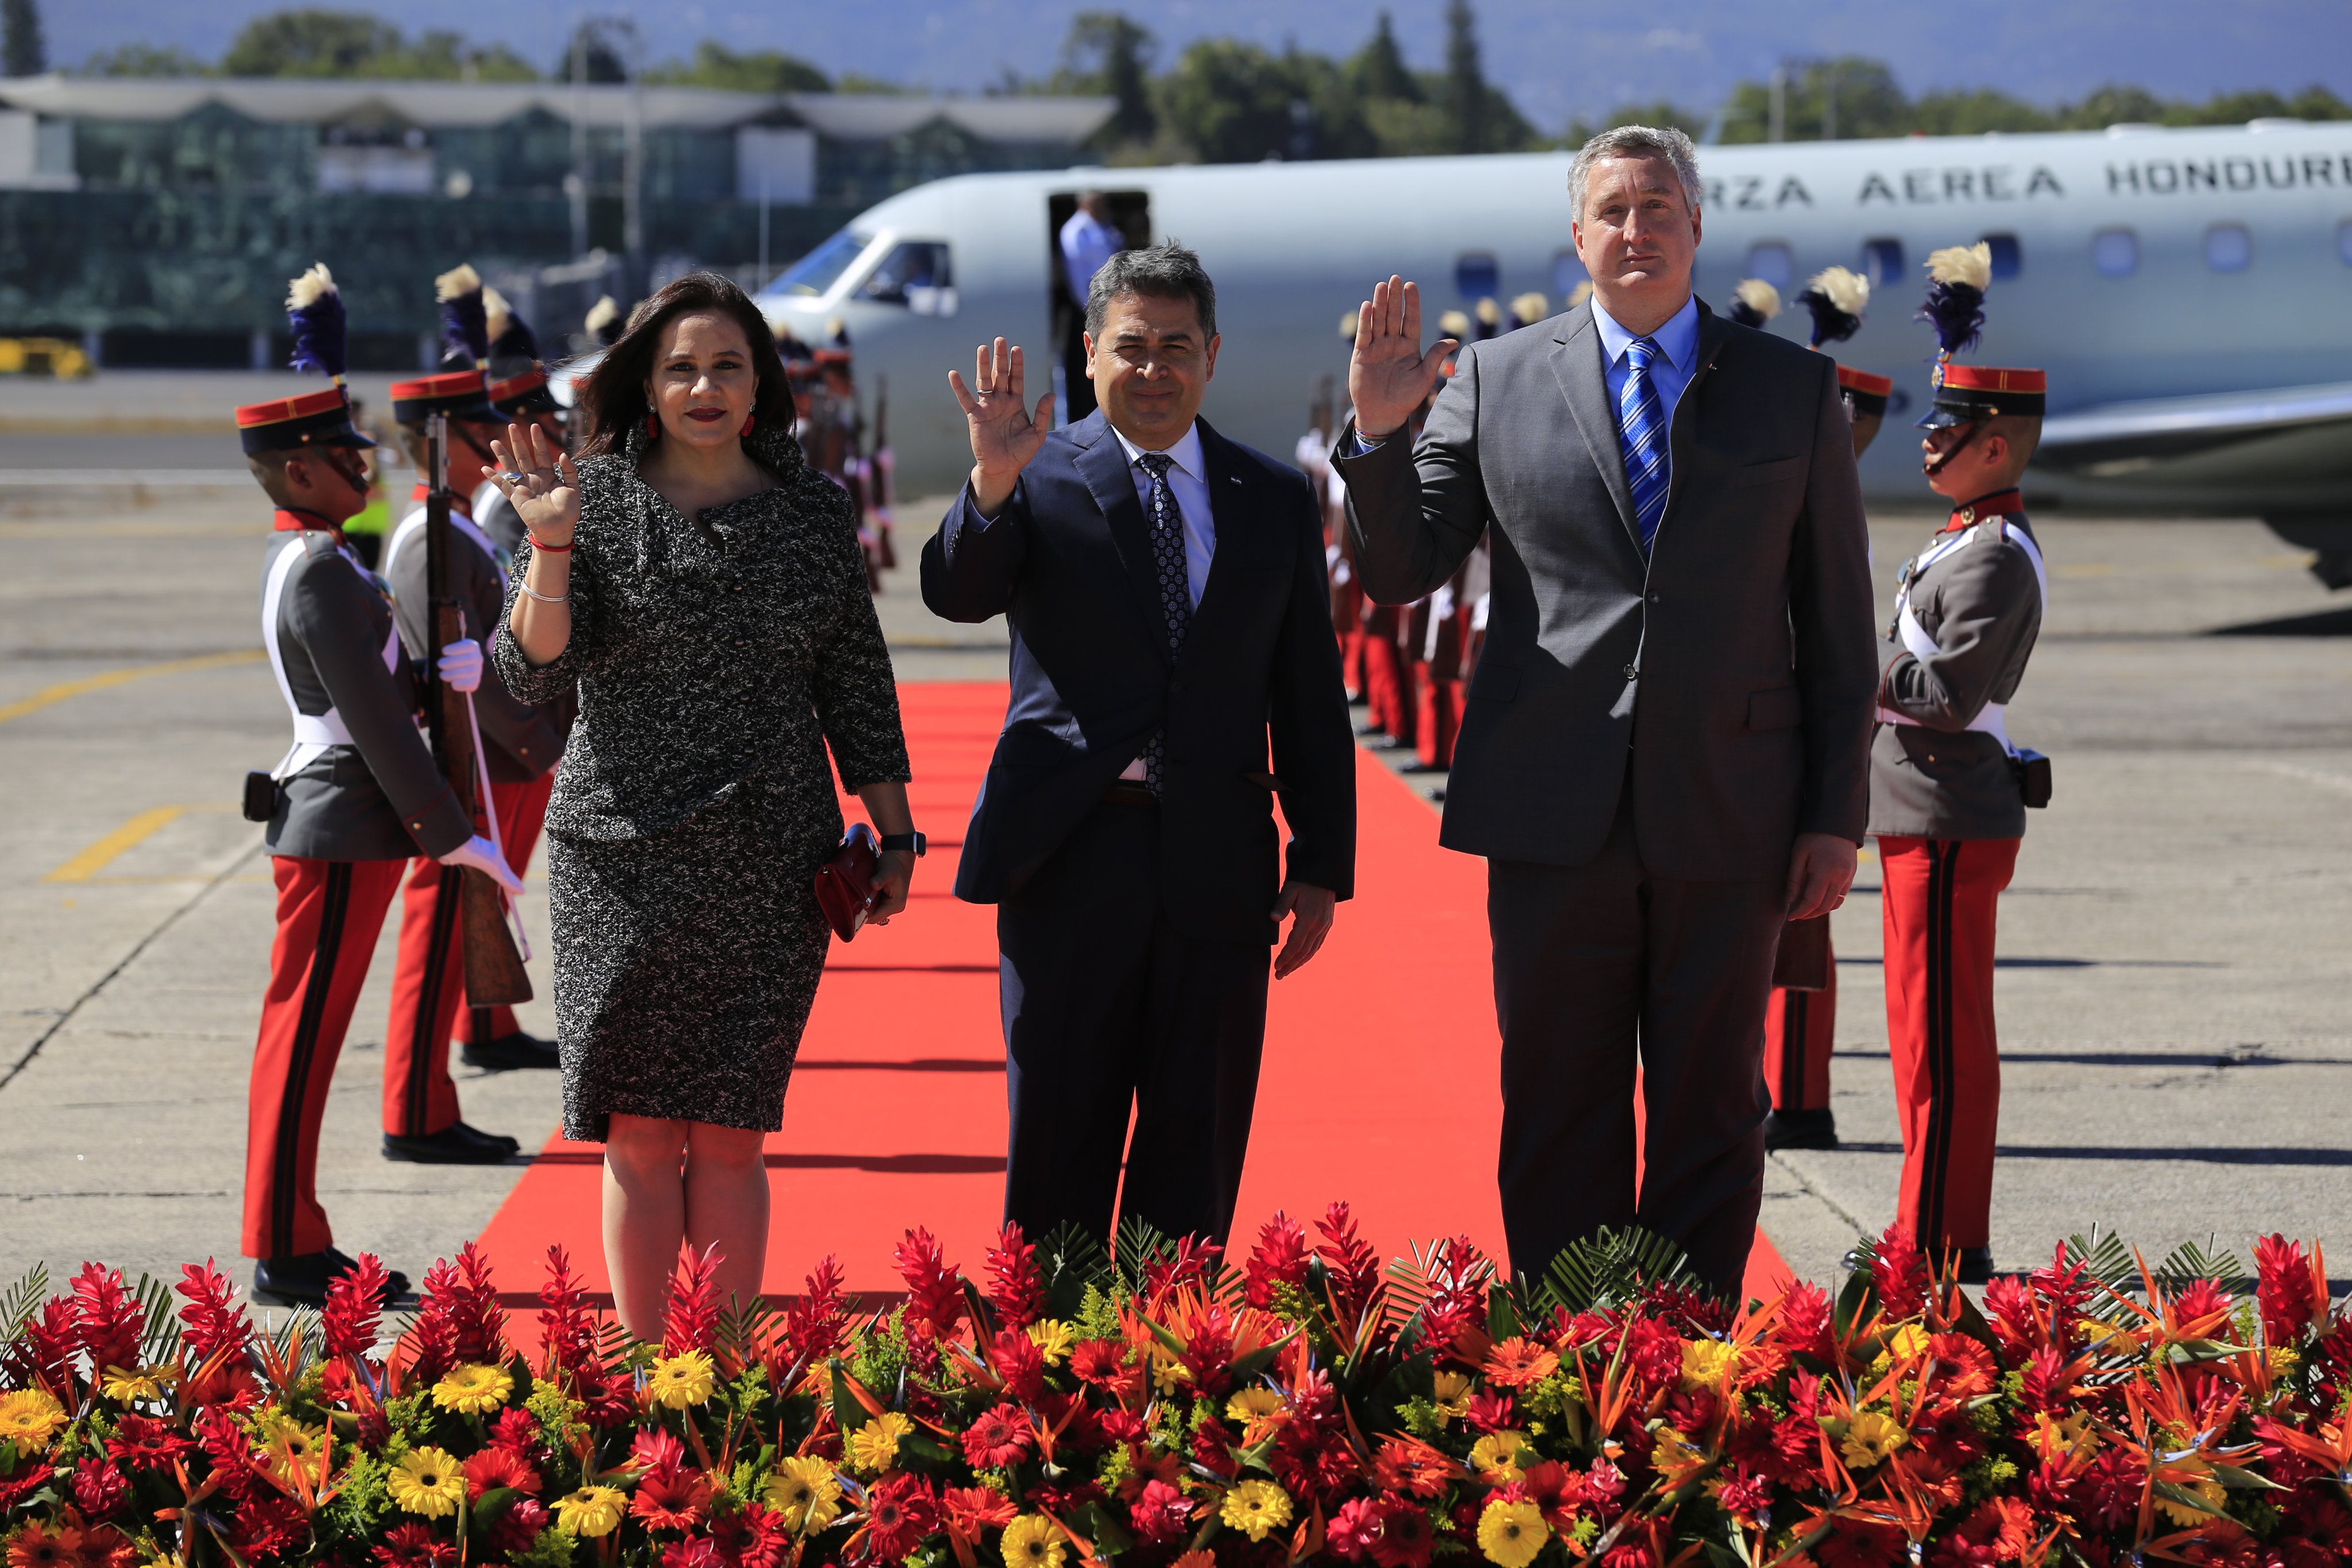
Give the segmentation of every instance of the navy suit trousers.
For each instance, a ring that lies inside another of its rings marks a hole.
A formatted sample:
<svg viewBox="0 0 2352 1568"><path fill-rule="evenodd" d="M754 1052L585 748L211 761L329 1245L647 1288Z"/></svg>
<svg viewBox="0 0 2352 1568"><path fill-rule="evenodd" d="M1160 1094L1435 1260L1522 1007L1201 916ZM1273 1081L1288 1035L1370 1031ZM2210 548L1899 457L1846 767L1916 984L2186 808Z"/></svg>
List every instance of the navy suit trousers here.
<svg viewBox="0 0 2352 1568"><path fill-rule="evenodd" d="M1162 904L1160 810L1156 806L1106 803L1092 808L1066 841L999 906L1001 993L1011 1115L1005 1212L1034 1240L1071 1220L1108 1242L1117 1211L1172 1236L1195 1235L1223 1244L1232 1223L1255 1102L1265 1025L1270 957L1266 943L1190 938L1172 929Z"/></svg>

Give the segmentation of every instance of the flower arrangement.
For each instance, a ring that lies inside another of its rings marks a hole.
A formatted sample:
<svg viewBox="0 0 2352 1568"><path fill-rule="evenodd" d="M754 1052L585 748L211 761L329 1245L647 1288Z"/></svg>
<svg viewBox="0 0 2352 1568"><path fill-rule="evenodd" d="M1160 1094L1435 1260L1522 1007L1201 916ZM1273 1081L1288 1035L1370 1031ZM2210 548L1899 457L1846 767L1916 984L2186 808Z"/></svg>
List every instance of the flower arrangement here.
<svg viewBox="0 0 2352 1568"><path fill-rule="evenodd" d="M486 1262L471 1249L428 1272L413 1318L387 1324L374 1260L339 1284L323 1311L260 1333L216 1270L189 1267L174 1293L89 1264L61 1296L32 1279L0 1302L0 1528L9 1568L133 1568L133 1564L738 1568L918 1563L927 1568L1271 1568L1311 1560L1390 1567L1591 1563L1601 1568L1823 1568L2182 1563L2254 1568L2319 1568L2352 1558L2352 1323L2331 1303L2322 1259L2275 1236L2259 1244L2256 1279L2188 1248L2153 1269L2095 1232L1972 1302L1898 1232L1864 1248L1835 1297L1810 1284L1738 1309L1699 1292L1670 1246L1643 1235L1606 1236L1562 1256L1542 1281L1503 1282L1465 1238L1444 1241L1383 1270L1342 1205L1313 1229L1277 1214L1234 1267L1209 1248L1125 1230L1113 1255L1071 1231L1034 1244L1008 1226L971 1281L919 1229L897 1252L906 1298L881 1310L854 1307L830 1260L784 1309L720 1310L709 1256L681 1260L660 1343L635 1343L591 1307L560 1249L551 1249L533 1357L516 1351Z"/></svg>

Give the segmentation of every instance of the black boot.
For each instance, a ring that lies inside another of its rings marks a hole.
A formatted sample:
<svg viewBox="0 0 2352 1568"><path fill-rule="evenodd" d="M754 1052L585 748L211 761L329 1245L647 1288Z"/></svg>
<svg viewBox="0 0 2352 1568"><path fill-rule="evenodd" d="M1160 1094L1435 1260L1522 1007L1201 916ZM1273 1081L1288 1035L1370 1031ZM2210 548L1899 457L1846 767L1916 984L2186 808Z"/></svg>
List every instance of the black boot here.
<svg viewBox="0 0 2352 1568"><path fill-rule="evenodd" d="M519 1141L509 1136L486 1134L460 1121L435 1134L417 1135L383 1134L383 1156L389 1160L429 1164L491 1165L502 1163L520 1152Z"/></svg>
<svg viewBox="0 0 2352 1568"><path fill-rule="evenodd" d="M482 1044L468 1040L460 1047L460 1059L465 1065L488 1071L501 1071L521 1069L561 1069L560 1052L557 1044L519 1030Z"/></svg>
<svg viewBox="0 0 2352 1568"><path fill-rule="evenodd" d="M1958 1249L1957 1262L1957 1281L1962 1284L1982 1285L1989 1283L1993 1272L1992 1256L1989 1248L1969 1248Z"/></svg>
<svg viewBox="0 0 2352 1568"><path fill-rule="evenodd" d="M330 1248L322 1251L260 1261L255 1265L253 1299L278 1305L322 1307L331 1281L356 1269L356 1261L337 1249ZM388 1306L409 1291L411 1282L404 1273L387 1270L387 1281L382 1303Z"/></svg>
<svg viewBox="0 0 2352 1568"><path fill-rule="evenodd" d="M1839 1146L1832 1111L1824 1108L1816 1110L1775 1110L1768 1113L1764 1132L1767 1151L1833 1149Z"/></svg>

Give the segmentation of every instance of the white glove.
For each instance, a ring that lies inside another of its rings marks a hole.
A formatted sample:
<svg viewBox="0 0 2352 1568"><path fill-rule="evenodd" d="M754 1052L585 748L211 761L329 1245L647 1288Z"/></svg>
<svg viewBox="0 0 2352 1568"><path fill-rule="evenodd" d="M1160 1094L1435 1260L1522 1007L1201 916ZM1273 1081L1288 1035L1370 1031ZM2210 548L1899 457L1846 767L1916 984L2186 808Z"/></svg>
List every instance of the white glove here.
<svg viewBox="0 0 2352 1568"><path fill-rule="evenodd" d="M511 894L520 894L524 890L520 879L509 866L493 843L486 837L476 835L466 843L438 857L439 863L478 870L489 875Z"/></svg>
<svg viewBox="0 0 2352 1568"><path fill-rule="evenodd" d="M473 639L462 639L446 645L441 649L437 664L437 673L443 682L457 692L469 695L476 691L480 684L483 667L483 656L479 643Z"/></svg>

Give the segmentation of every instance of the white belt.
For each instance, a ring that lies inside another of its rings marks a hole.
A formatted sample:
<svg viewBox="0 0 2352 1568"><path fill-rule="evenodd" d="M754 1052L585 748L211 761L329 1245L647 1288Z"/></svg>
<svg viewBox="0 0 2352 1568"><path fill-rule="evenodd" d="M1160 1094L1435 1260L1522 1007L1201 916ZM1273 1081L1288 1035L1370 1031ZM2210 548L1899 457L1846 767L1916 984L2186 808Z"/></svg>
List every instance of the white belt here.
<svg viewBox="0 0 2352 1568"><path fill-rule="evenodd" d="M1907 584L1897 597L1896 632L1907 651L1924 664L1940 655L1942 650L1916 618L1908 602ZM2017 750L2005 733L2005 704L1989 702L1964 727L1968 731L1992 735L2012 757ZM1971 542L1984 524L1969 528L1949 541L1934 548L1919 559L1911 574L1915 582L1930 567ZM2034 570L2043 609L2046 614L2047 578L2043 558L2031 537L2021 530L2004 530L2004 536L2022 548ZM1876 710L1877 722L1924 727L1916 718L1882 706Z"/></svg>
<svg viewBox="0 0 2352 1568"><path fill-rule="evenodd" d="M271 777L281 780L303 768L332 747L355 744L339 713L331 706L323 714L310 715L300 711L287 674L278 632L278 611L286 580L304 551L304 540L298 536L282 548L272 566L265 590L261 621L265 645L277 683L291 716L294 743L271 772ZM382 654L388 672L397 669L400 649L396 624L388 638Z"/></svg>

